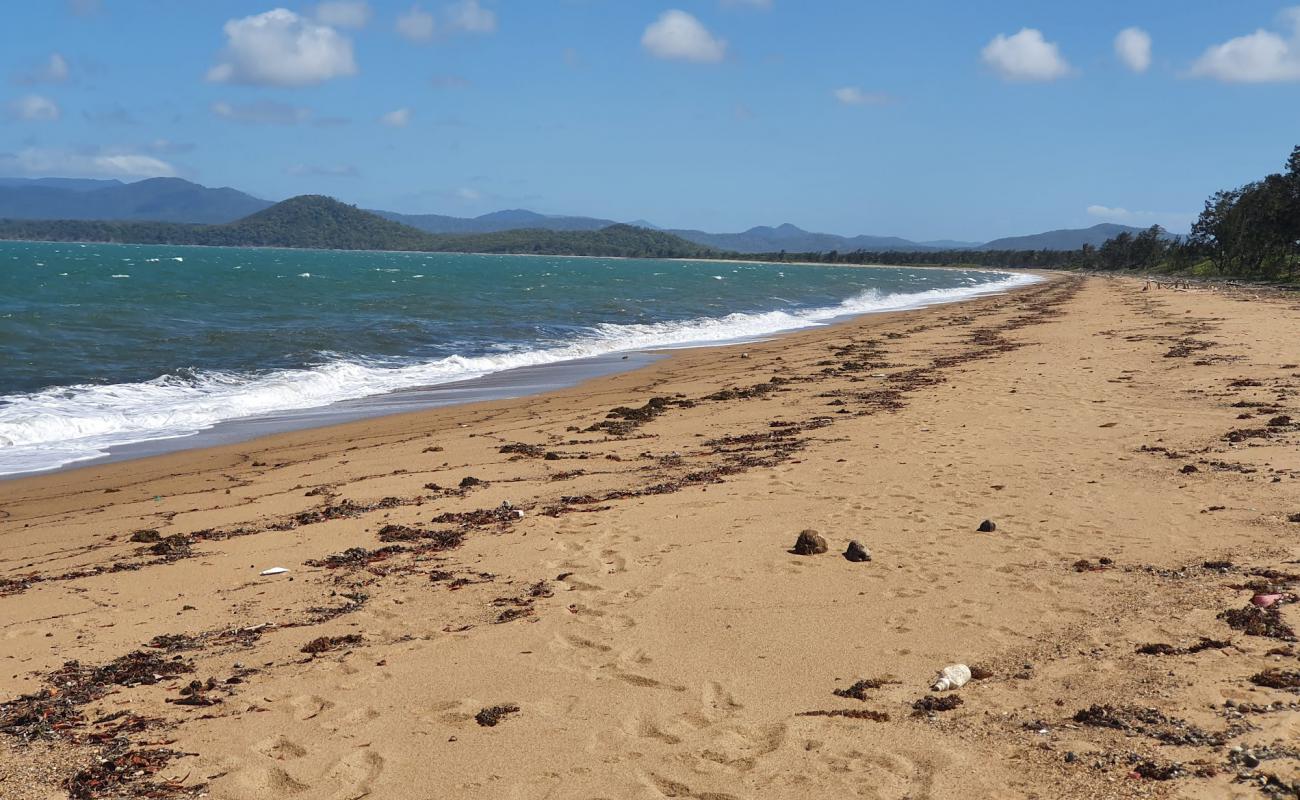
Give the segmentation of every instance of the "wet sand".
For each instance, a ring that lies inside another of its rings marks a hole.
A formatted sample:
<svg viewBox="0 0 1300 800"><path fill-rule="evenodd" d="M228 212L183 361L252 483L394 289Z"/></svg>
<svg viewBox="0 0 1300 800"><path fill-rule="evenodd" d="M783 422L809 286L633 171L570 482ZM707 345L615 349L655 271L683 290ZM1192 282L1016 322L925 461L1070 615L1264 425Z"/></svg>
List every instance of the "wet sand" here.
<svg viewBox="0 0 1300 800"><path fill-rule="evenodd" d="M541 396L440 409L0 483L0 797L179 797L428 798L1256 797L1300 779L1295 594L1300 563L1300 403L1300 300L1239 290L1142 291L1141 281L1066 276L1004 296L856 321L739 347L677 352L644 368ZM950 694L928 690L935 672L954 661L975 666L981 678ZM802 557L788 551L807 527L823 534L830 552ZM854 564L840 555L851 538L871 549L872 561ZM1251 606L1252 596L1279 596L1268 610Z"/></svg>

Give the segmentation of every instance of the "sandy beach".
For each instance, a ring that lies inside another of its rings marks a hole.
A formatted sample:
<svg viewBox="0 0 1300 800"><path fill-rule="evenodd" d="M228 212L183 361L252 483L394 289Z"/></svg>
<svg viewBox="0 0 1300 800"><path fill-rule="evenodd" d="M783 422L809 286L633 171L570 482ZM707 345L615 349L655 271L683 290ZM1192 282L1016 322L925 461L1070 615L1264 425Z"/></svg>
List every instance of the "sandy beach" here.
<svg viewBox="0 0 1300 800"><path fill-rule="evenodd" d="M424 798L529 799L1292 797L1300 790L1300 665L1294 644L1300 532L1300 298L1208 286L1176 291L1118 278L1060 276L1013 293L929 309L871 316L758 344L676 352L646 367L541 396L437 409L0 483L0 797ZM940 667L970 664L978 679L951 693L928 688ZM789 552L801 530L818 530L829 552L804 556ZM857 564L840 555L854 539L873 556Z"/></svg>

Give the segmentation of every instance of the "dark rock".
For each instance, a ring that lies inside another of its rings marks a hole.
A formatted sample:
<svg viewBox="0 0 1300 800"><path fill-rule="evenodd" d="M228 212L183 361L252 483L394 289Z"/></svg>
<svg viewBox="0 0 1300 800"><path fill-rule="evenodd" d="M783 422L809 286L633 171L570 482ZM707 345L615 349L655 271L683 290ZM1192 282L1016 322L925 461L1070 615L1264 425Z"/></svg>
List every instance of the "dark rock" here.
<svg viewBox="0 0 1300 800"><path fill-rule="evenodd" d="M1191 474L1199 472L1199 470L1196 466L1191 464L1187 464L1180 469L1180 472L1184 474Z"/></svg>
<svg viewBox="0 0 1300 800"><path fill-rule="evenodd" d="M828 548L826 541L817 531L809 529L801 532L791 552L798 555L808 555L821 554L827 552Z"/></svg>
<svg viewBox="0 0 1300 800"><path fill-rule="evenodd" d="M979 526L977 530L982 533L991 533L997 531L997 526L992 520L984 520Z"/></svg>
<svg viewBox="0 0 1300 800"><path fill-rule="evenodd" d="M481 709L475 716L475 720L478 725L485 727L494 727L507 717L520 711L520 707L513 705L502 705Z"/></svg>
<svg viewBox="0 0 1300 800"><path fill-rule="evenodd" d="M855 540L849 542L848 546L844 554L844 558L851 562L868 562L872 560L872 554L861 544Z"/></svg>
<svg viewBox="0 0 1300 800"><path fill-rule="evenodd" d="M139 543L154 543L161 540L161 534L156 529L142 529L134 532L129 536L129 541Z"/></svg>

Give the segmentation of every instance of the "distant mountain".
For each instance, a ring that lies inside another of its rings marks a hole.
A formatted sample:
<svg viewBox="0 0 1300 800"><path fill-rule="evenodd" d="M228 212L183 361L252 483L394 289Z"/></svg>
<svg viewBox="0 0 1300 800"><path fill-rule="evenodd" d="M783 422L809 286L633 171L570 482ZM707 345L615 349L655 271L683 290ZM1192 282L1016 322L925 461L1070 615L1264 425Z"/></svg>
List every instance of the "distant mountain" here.
<svg viewBox="0 0 1300 800"><path fill-rule="evenodd" d="M726 234L715 234L697 230L667 230L681 238L717 249L746 254L770 253L783 251L798 253L838 251L844 253L858 250L875 251L912 251L938 249L897 237L860 236L848 237L831 234L809 232L787 223L776 227L758 226L742 233Z"/></svg>
<svg viewBox="0 0 1300 800"><path fill-rule="evenodd" d="M1135 234L1144 229L1110 223L1102 223L1085 229L1062 229L1039 234L998 239L987 243L978 248L984 250L1077 250L1085 244L1099 246L1109 239L1125 232Z"/></svg>
<svg viewBox="0 0 1300 800"><path fill-rule="evenodd" d="M402 223L434 234L490 233L522 229L564 231L594 231L618 224L611 220L585 217L544 215L526 210L507 210L494 212L473 218L463 218L440 215L411 215L385 211L375 210L370 212L392 221Z"/></svg>
<svg viewBox="0 0 1300 800"><path fill-rule="evenodd" d="M233 223L211 225L140 221L36 220L0 220L0 239L224 246L243 246L355 250L391 250L437 252L467 252L646 257L699 257L713 252L664 232L617 224L593 231L516 230L471 234L430 234L323 196L309 195L288 199Z"/></svg>
<svg viewBox="0 0 1300 800"><path fill-rule="evenodd" d="M144 221L215 225L247 221L250 215L272 208L273 204L231 188L211 188L177 178L156 178L129 183L113 180L62 178L0 178L0 219L21 220ZM759 226L740 233L714 233L691 229L664 229L640 219L627 227L665 233L673 238L652 246L677 253L700 252L702 248L740 254L799 253L971 250L1074 250L1086 243L1097 246L1121 232L1136 233L1139 229L1105 222L1087 229L1067 229L1032 235L1005 238L986 243L946 240L919 242L897 237L859 235L853 237L806 231L794 225ZM620 224L608 219L579 216L547 215L523 209L502 210L471 218L431 214L418 215L351 209L428 234L462 236L528 231L530 242L552 241L547 247L566 247L539 235L537 231L566 232L598 232ZM299 240L344 242L320 247L348 246L348 237L316 231ZM357 237L359 243L376 230ZM517 238L511 246L525 246ZM485 240L491 245L503 240Z"/></svg>
<svg viewBox="0 0 1300 800"><path fill-rule="evenodd" d="M268 207L272 204L230 188L209 188L177 178L155 178L124 184L118 181L99 181L48 178L44 179L0 179L0 218L15 219L100 220L146 220L151 221L218 224L235 221Z"/></svg>

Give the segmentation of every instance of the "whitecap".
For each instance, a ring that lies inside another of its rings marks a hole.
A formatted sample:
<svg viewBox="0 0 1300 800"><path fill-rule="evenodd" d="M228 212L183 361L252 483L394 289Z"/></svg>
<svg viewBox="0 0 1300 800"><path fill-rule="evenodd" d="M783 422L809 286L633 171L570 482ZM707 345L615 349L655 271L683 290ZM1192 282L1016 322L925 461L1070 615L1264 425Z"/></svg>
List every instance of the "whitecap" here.
<svg viewBox="0 0 1300 800"><path fill-rule="evenodd" d="M507 349L488 355L455 355L430 361L404 364L355 358L336 358L314 368L278 370L252 374L202 370L192 377L165 376L139 383L67 386L0 397L0 475L43 470L104 455L112 446L191 435L221 422L271 413L319 407L340 401L475 378L520 367L541 365L622 352L706 345L767 337L782 332L824 325L834 320L862 314L920 308L999 292L1040 281L1032 276L1007 274L1005 278L971 287L891 294L867 291L832 306L791 311L781 310L642 324L600 324L573 338L525 349Z"/></svg>

